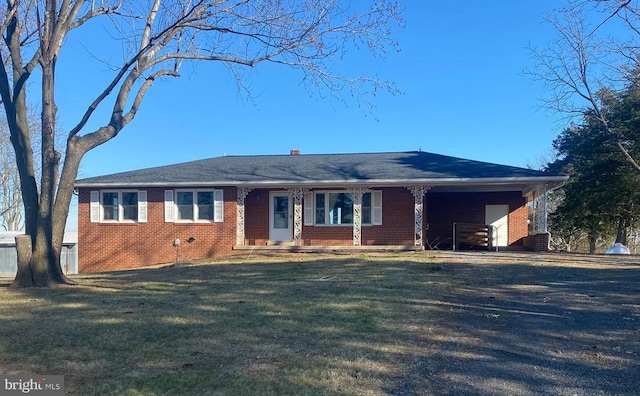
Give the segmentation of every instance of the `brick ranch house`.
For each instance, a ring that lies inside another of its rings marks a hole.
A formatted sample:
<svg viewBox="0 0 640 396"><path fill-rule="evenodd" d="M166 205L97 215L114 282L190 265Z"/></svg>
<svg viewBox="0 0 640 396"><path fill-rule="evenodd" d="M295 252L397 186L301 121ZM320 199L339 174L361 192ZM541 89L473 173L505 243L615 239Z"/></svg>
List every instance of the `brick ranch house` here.
<svg viewBox="0 0 640 396"><path fill-rule="evenodd" d="M78 227L79 272L90 272L121 269L185 260L227 255L259 249L307 250L324 248L365 249L387 248L420 250L426 248L452 249L460 246L455 242L454 223L486 224L490 230L488 246L502 249L547 248L546 209L539 210L540 218L535 235L529 235L527 202L566 182L567 177L534 170L475 161L424 152L306 155L293 149L290 155L248 156L227 156L76 180L79 197Z"/></svg>

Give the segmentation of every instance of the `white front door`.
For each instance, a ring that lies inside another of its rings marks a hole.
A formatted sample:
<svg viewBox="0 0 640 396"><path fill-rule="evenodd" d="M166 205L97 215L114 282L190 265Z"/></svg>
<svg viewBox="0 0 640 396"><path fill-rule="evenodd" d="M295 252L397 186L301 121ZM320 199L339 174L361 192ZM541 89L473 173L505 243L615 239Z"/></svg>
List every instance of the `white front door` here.
<svg viewBox="0 0 640 396"><path fill-rule="evenodd" d="M485 224L493 226L493 232L492 245L493 247L500 246L508 246L508 223L509 205L486 205L485 214Z"/></svg>
<svg viewBox="0 0 640 396"><path fill-rule="evenodd" d="M292 241L292 226L291 193L273 192L270 195L270 214L269 218L270 224L270 240L274 242L279 242Z"/></svg>

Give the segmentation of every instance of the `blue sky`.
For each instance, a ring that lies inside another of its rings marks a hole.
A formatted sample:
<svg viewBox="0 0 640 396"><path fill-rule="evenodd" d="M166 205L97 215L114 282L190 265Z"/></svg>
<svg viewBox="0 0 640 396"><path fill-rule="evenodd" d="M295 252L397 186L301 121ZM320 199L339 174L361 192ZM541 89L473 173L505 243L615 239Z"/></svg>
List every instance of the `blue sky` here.
<svg viewBox="0 0 640 396"><path fill-rule="evenodd" d="M542 88L522 72L530 63L529 45L541 46L550 40L550 30L542 21L543 15L558 5L558 1L492 1L458 2L406 1L405 26L396 33L402 50L383 59L359 61L357 52L345 67L370 70L391 81L404 93L395 96L381 92L373 100L375 118L365 109L309 94L302 84L300 72L273 65L259 65L251 74L252 101L237 91L234 80L220 64L199 65L182 69L183 77L158 82L148 94L137 117L118 137L88 154L81 165L81 178L90 176L222 155L283 154L296 147L305 153L401 151L419 150L525 167L547 150L560 129L555 115L538 109ZM90 83L95 79L95 65L104 76L111 75L104 65L95 64L90 68L69 68L69 84L63 74L58 84L64 88L57 97L62 125L70 128L100 87ZM92 45L91 38L82 37L82 44L71 41L61 56L61 63ZM95 89L77 90L78 77L84 86Z"/></svg>
<svg viewBox="0 0 640 396"><path fill-rule="evenodd" d="M534 164L550 149L551 143L563 127L557 115L539 109L542 87L522 72L532 63L528 46L541 47L552 39L552 31L542 20L560 2L549 0L529 1L485 0L463 1L415 1L405 1L405 27L396 31L401 50L381 60L351 52L350 61L340 66L355 71L366 70L393 81L402 94L392 95L381 92L373 99L375 116L351 102L347 104L309 93L301 83L301 75L298 71L267 64L257 66L250 74L251 100L237 90L234 80L221 64L203 64L182 69L182 78L157 82L148 94L136 118L113 140L87 154L82 163L79 178L225 155L286 154L295 147L304 153L366 152L419 150L515 166ZM107 50L118 50L105 45L96 49L94 38L86 35L79 38L71 36L59 60L58 98L59 114L63 128L71 128L98 92L100 78L112 75L105 65L94 62L88 67L74 66L72 62L91 47L93 55L110 57Z"/></svg>

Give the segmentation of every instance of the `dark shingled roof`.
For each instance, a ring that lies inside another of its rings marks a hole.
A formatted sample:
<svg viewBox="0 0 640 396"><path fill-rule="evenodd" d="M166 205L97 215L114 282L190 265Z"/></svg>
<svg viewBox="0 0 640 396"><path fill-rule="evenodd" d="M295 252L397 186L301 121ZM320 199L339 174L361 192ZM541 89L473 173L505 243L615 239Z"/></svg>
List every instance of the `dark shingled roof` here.
<svg viewBox="0 0 640 396"><path fill-rule="evenodd" d="M528 182L537 183L547 181L559 183L566 180L565 176L528 169L476 161L419 151L414 152L337 154L234 156L226 156L82 179L76 181L76 187L177 185L280 185L362 183L399 184L414 183L448 184L458 182L479 182L488 181L495 182L502 178L506 182Z"/></svg>

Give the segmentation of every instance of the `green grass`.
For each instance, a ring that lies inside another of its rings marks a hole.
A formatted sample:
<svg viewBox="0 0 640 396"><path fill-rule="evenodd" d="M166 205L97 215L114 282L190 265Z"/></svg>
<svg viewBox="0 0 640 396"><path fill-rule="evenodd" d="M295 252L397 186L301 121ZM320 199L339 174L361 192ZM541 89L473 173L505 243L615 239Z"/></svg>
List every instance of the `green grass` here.
<svg viewBox="0 0 640 396"><path fill-rule="evenodd" d="M305 255L287 255L282 258L254 257L249 263L239 258L219 262L74 277L81 285L50 289L18 290L0 286L0 374L64 374L67 395L318 395L332 394L357 395L386 394L396 387L421 358L420 348L434 319L427 306L445 290L445 271L434 271L431 264L425 262L426 254L323 256Z"/></svg>

